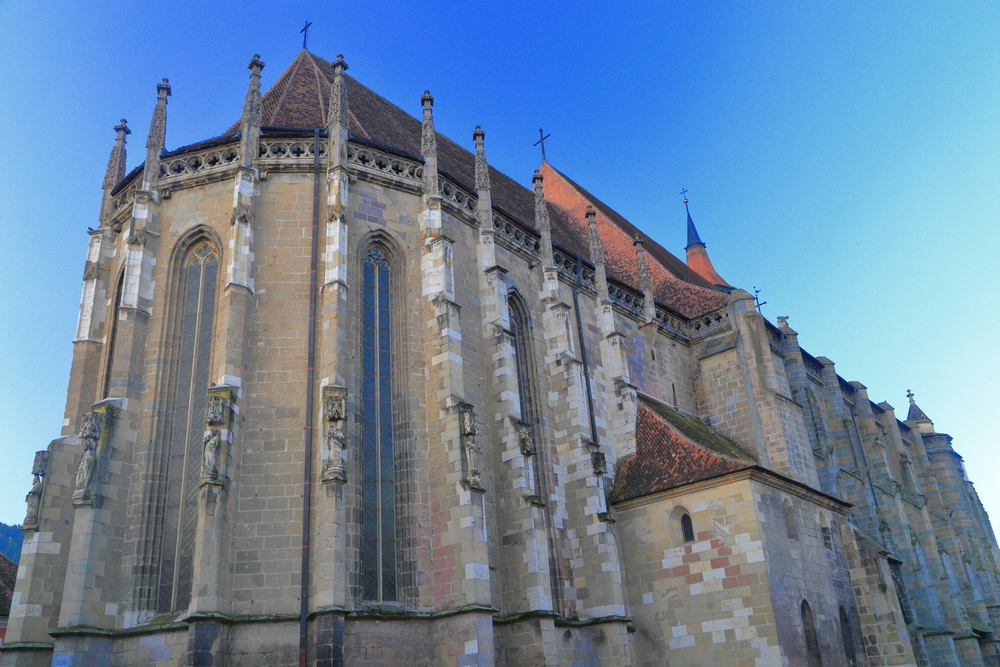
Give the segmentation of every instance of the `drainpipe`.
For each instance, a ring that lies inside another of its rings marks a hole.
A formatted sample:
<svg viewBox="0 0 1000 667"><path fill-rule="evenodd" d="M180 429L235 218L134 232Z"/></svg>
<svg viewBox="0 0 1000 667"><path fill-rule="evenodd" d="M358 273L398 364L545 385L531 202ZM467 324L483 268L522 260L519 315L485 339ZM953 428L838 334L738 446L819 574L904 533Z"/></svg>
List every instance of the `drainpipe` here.
<svg viewBox="0 0 1000 667"><path fill-rule="evenodd" d="M320 178L321 174L320 164L319 129L313 129L314 176L313 189L311 253L309 292L309 317L306 390L304 460L302 533L301 579L299 629L300 633L299 650L299 667L306 667L307 629L309 606L309 559L310 541L313 426L315 394L314 385L315 375L318 247L319 233Z"/></svg>

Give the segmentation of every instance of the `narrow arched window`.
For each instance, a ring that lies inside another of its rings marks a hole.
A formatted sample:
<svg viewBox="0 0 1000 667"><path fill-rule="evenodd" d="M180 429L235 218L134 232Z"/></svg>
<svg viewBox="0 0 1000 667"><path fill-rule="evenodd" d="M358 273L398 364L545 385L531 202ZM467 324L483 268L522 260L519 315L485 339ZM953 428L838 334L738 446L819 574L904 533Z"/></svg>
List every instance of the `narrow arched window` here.
<svg viewBox="0 0 1000 667"><path fill-rule="evenodd" d="M815 627L813 615L811 608L807 601L801 602L801 617L804 631L808 663L809 667L822 667L822 662L819 645L818 638Z"/></svg>
<svg viewBox="0 0 1000 667"><path fill-rule="evenodd" d="M193 245L183 258L180 281L178 348L166 464L166 493L157 592L157 611L161 613L186 609L190 604L197 521L197 503L214 321L219 259L218 253L211 243L203 241Z"/></svg>
<svg viewBox="0 0 1000 667"><path fill-rule="evenodd" d="M111 380L117 335L119 308L121 302L125 271L122 271L119 276L116 285L113 304L109 316L110 322L108 322L109 330L104 372L104 376L100 398L102 399L110 397Z"/></svg>
<svg viewBox="0 0 1000 667"><path fill-rule="evenodd" d="M687 514L683 514L680 518L680 522L683 541L686 542L692 542L695 540L695 536L691 517Z"/></svg>
<svg viewBox="0 0 1000 667"><path fill-rule="evenodd" d="M531 372L531 358L527 325L527 313L519 298L512 294L508 299L510 311L510 324L513 337L513 346L514 358L520 402L521 420L526 423L534 425L535 421L534 385Z"/></svg>
<svg viewBox="0 0 1000 667"><path fill-rule="evenodd" d="M787 498L783 500L783 514L788 538L791 539L798 540L797 524L796 524L794 508L791 502Z"/></svg>
<svg viewBox="0 0 1000 667"><path fill-rule="evenodd" d="M393 601L397 599L397 582L395 472L392 391L392 329L390 299L392 284L390 264L382 247L374 246L367 253L362 262L362 311L361 469L361 516L362 524L361 547L362 591L363 599L371 601Z"/></svg>
<svg viewBox="0 0 1000 667"><path fill-rule="evenodd" d="M857 654L855 645L853 628L849 616L842 605L839 609L839 616L840 626L845 653L849 667L855 667L857 664Z"/></svg>

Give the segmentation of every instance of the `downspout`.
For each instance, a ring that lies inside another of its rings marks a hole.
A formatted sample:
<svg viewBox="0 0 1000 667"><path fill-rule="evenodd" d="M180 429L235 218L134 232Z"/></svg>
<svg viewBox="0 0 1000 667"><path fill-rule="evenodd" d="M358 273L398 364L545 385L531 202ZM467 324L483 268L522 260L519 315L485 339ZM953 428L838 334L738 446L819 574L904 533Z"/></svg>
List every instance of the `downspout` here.
<svg viewBox="0 0 1000 667"><path fill-rule="evenodd" d="M309 567L311 504L311 491L314 397L317 291L317 283L320 189L320 164L319 129L313 129L314 172L312 218L311 255L309 290L309 317L306 390L304 460L301 575L299 630L299 667L306 667L307 629L309 606Z"/></svg>
<svg viewBox="0 0 1000 667"><path fill-rule="evenodd" d="M573 288L573 299L576 316L581 358L584 371L592 443L597 447L598 443L597 431L589 368L584 340L584 335L578 297L579 289L582 282L582 257L577 253L576 279Z"/></svg>

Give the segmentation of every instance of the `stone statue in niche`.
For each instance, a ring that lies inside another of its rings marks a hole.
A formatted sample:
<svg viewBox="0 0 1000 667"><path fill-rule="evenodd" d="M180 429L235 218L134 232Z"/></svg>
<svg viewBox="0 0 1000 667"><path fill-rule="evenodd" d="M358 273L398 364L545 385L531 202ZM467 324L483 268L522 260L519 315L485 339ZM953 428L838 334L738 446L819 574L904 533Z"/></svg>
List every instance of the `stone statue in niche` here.
<svg viewBox="0 0 1000 667"><path fill-rule="evenodd" d="M72 499L75 504L87 504L91 501L93 496L92 489L97 460L94 448L87 444L84 449L77 470L75 477L75 488Z"/></svg>
<svg viewBox="0 0 1000 667"><path fill-rule="evenodd" d="M607 463L605 453L598 451L592 452L592 463L595 476L604 476L607 472Z"/></svg>
<svg viewBox="0 0 1000 667"><path fill-rule="evenodd" d="M466 482L471 489L481 489L481 473L477 465L478 453L478 446L476 440L478 433L478 426L476 414L470 410L460 411L461 440L465 462Z"/></svg>
<svg viewBox="0 0 1000 667"><path fill-rule="evenodd" d="M343 457L344 444L342 426L343 420L330 422L325 438L326 442L326 459L322 478L322 482L346 482L346 467Z"/></svg>
<svg viewBox="0 0 1000 667"><path fill-rule="evenodd" d="M22 530L37 530L39 517L44 477L46 473L48 457L48 451L38 451L35 455L34 463L32 472L33 478L33 484L26 498L27 509L25 518L22 524Z"/></svg>
<svg viewBox="0 0 1000 667"><path fill-rule="evenodd" d="M201 480L202 484L214 484L218 482L218 456L221 449L222 442L220 429L216 428L212 428L206 434L203 440L203 457L201 475Z"/></svg>
<svg viewBox="0 0 1000 667"><path fill-rule="evenodd" d="M324 388L324 414L327 424L325 435L325 444L326 452L322 478L322 482L346 482L346 467L343 454L346 444L346 436L345 432L346 420L347 396L346 391L343 387L329 386Z"/></svg>
<svg viewBox="0 0 1000 667"><path fill-rule="evenodd" d="M531 429L527 425L523 425L518 432L518 442L521 453L525 456L533 456L536 452L536 447L534 435Z"/></svg>
<svg viewBox="0 0 1000 667"><path fill-rule="evenodd" d="M27 510L22 529L37 527L42 491L42 477L36 474L31 489L26 497Z"/></svg>

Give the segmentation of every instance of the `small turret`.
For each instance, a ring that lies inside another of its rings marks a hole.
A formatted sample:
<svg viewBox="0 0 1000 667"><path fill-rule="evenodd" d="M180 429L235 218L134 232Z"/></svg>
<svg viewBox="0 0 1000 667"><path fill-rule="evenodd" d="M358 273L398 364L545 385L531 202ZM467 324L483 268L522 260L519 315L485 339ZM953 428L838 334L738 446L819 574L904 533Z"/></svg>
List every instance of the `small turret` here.
<svg viewBox="0 0 1000 667"><path fill-rule="evenodd" d="M916 423L918 430L922 433L935 433L935 428L933 423L930 419L915 402L913 392L907 389L907 397L909 401L909 407L906 421Z"/></svg>
<svg viewBox="0 0 1000 667"><path fill-rule="evenodd" d="M687 197L684 201L687 217L687 231L686 262L688 266L701 276L720 289L727 292L732 290L733 286L727 283L714 268L707 252L705 244L700 238L689 211Z"/></svg>

